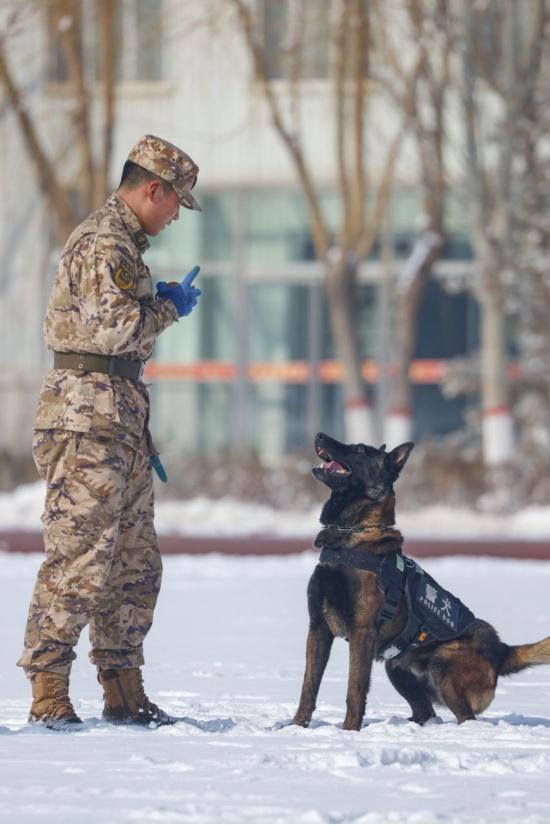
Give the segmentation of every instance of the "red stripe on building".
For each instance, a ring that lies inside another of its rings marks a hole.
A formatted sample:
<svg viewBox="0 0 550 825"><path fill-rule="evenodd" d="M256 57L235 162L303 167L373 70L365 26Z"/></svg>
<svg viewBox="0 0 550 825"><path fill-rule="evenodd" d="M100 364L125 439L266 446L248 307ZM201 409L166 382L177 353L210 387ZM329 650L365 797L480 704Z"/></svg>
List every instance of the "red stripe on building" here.
<svg viewBox="0 0 550 825"><path fill-rule="evenodd" d="M352 399L345 402L345 408L349 410L352 409L367 409L371 407L371 405L368 399L360 398Z"/></svg>
<svg viewBox="0 0 550 825"><path fill-rule="evenodd" d="M488 408L482 410L482 417L489 417L497 415L511 415L512 411L510 405L503 404Z"/></svg>
<svg viewBox="0 0 550 825"><path fill-rule="evenodd" d="M145 379L152 381L158 381L233 382L237 380L237 365L231 361L201 360L192 362L170 362L152 361L147 364L145 371ZM268 381L295 384L307 384L311 378L311 365L305 360L279 362L250 362L247 366L247 380L253 383ZM415 384L435 385L440 384L444 377L447 364L445 360L431 359L418 359L412 363L409 372L410 379ZM321 383L336 384L343 382L344 370L342 363L334 359L327 359L319 363L317 370L317 378ZM368 383L375 383L380 379L381 371L375 360L365 360L362 365L362 377ZM520 374L519 364L509 366L509 380L515 380ZM391 378L397 374L396 364L389 364L386 369L386 375Z"/></svg>
<svg viewBox="0 0 550 825"><path fill-rule="evenodd" d="M412 417L411 416L411 410L408 408L404 408L394 407L389 410L389 416L408 418Z"/></svg>

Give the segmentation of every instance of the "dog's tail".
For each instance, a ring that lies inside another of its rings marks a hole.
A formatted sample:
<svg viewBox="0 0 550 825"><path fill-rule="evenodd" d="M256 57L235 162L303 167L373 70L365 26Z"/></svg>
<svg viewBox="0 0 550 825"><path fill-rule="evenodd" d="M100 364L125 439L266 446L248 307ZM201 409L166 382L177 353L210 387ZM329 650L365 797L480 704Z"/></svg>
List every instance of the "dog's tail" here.
<svg viewBox="0 0 550 825"><path fill-rule="evenodd" d="M550 637L547 637L542 640L534 643L514 646L503 645L504 653L499 670L499 675L511 675L531 666L545 664L550 664Z"/></svg>

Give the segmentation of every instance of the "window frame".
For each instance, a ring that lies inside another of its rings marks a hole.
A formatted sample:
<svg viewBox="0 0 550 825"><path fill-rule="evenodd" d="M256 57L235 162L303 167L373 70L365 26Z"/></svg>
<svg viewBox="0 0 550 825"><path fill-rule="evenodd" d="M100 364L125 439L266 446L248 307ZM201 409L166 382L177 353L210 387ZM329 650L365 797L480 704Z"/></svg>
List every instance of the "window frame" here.
<svg viewBox="0 0 550 825"><path fill-rule="evenodd" d="M125 39L129 39L130 47L121 50L120 76L118 80L116 65L114 85L118 93L140 96L144 92L150 94L152 89L158 94L169 93L173 85L167 80L166 61L167 52L161 27L158 46L161 50L159 78L138 78L139 11L138 6L140 0L117 0L116 8L121 10L122 20L118 27L125 31ZM82 4L80 17L77 24L80 29L79 33L83 55L84 73L86 85L94 93L101 85L98 75L99 58L97 36L97 2ZM70 85L68 78L60 78L64 64L58 39L55 34L51 20L51 10L46 7L44 21L46 32L47 58L46 57L47 90L50 95L62 97L67 95ZM115 28L115 40L121 40ZM158 0L159 4L163 4L165 0ZM162 10L158 17L162 21Z"/></svg>
<svg viewBox="0 0 550 825"><path fill-rule="evenodd" d="M331 40L329 36L327 45L326 66L326 75L322 77L309 77L299 76L298 81L300 85L309 91L317 88L324 91L332 79L332 72L333 60ZM255 7L256 25L263 55L265 60L266 40L265 36L266 30L266 0L256 0ZM299 0L277 0L280 4L284 3L287 13L289 10L285 36L287 37L291 34L293 22ZM267 79L270 85L279 86L287 89L294 81L289 77L279 76L271 76L267 72ZM327 0L330 13L330 6L331 0Z"/></svg>

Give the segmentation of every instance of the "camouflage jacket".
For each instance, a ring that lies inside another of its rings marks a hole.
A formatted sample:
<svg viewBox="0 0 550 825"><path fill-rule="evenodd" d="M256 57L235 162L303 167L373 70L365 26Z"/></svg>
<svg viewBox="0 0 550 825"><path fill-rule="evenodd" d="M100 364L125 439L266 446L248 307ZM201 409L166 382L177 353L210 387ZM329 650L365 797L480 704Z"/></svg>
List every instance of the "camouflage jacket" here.
<svg viewBox="0 0 550 825"><path fill-rule="evenodd" d="M143 361L150 357L156 337L179 317L172 301L154 299L151 274L141 258L149 244L135 214L117 194L113 194L102 208L95 211L73 231L64 248L48 305L44 325L46 346L52 351L102 354ZM147 390L143 383L101 373L53 368L46 376L41 391L34 425L36 429L60 428L74 431L102 433L138 445L147 425L149 402Z"/></svg>

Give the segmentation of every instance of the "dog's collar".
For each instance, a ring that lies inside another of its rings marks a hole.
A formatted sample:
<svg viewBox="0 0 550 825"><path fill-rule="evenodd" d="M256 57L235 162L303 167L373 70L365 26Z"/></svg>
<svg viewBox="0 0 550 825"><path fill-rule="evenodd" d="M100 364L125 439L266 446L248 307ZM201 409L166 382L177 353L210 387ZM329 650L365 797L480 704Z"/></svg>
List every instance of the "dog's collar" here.
<svg viewBox="0 0 550 825"><path fill-rule="evenodd" d="M323 530L328 528L340 531L349 532L366 532L375 531L396 530L397 528L393 525L389 525L383 524L366 526L364 525L355 525L348 527L341 526L333 524L328 524L323 526Z"/></svg>
<svg viewBox="0 0 550 825"><path fill-rule="evenodd" d="M376 546L383 542L386 549L390 543L400 547L403 542L403 538L399 530L393 526L380 524L378 525L352 525L348 527L344 527L337 525L325 525L315 538L314 545L318 547L329 546L333 547L346 546L349 550L362 545L369 545Z"/></svg>
<svg viewBox="0 0 550 825"><path fill-rule="evenodd" d="M370 550L363 550L350 549L342 547L331 547L323 546L319 558L319 562L333 564L341 565L358 569L365 570L379 574L381 565L388 554L381 555L375 553ZM396 550L395 553L400 555L400 550Z"/></svg>

